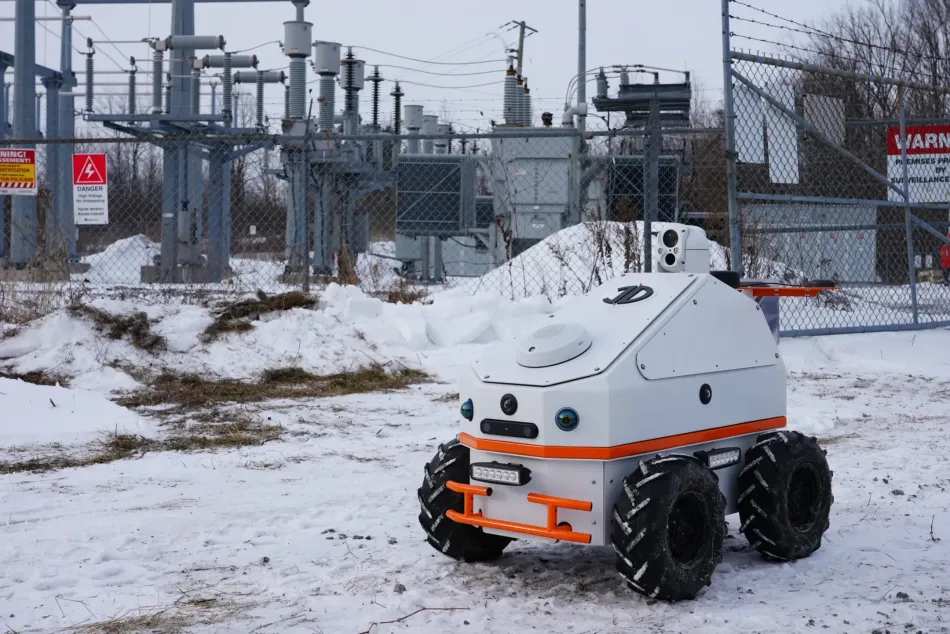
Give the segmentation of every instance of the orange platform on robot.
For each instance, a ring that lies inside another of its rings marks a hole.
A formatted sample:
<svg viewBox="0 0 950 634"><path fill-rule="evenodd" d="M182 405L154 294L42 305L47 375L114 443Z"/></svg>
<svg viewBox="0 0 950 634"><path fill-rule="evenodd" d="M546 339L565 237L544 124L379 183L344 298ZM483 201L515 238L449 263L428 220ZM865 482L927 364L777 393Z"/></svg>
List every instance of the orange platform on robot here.
<svg viewBox="0 0 950 634"><path fill-rule="evenodd" d="M671 436L609 447L582 447L539 445L517 442L478 438L466 433L460 433L459 437L460 443L474 450L548 459L610 460L663 451L675 448L715 441L769 430L783 428L787 425L787 419L783 416Z"/></svg>

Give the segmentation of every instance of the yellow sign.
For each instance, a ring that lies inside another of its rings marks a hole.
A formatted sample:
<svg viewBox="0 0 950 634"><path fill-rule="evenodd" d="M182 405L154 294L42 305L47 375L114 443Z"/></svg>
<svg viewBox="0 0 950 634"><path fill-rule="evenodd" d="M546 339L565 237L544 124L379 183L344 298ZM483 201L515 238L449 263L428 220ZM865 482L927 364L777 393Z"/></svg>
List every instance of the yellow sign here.
<svg viewBox="0 0 950 634"><path fill-rule="evenodd" d="M35 149L6 148L8 149L0 149L0 195L37 195L36 165Z"/></svg>

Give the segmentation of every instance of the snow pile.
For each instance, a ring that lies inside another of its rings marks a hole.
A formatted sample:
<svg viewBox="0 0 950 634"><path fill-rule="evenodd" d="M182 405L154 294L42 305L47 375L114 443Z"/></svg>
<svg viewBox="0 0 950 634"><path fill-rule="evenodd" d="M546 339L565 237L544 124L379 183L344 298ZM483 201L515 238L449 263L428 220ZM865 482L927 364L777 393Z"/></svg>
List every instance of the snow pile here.
<svg viewBox="0 0 950 634"><path fill-rule="evenodd" d="M164 337L166 344L161 351L142 351L127 340L108 340L88 320L61 309L0 342L0 358L20 373L42 370L70 378L72 385L109 392L125 391L139 386L131 377L113 367L133 367L157 373L163 371L248 380L258 378L265 369L295 366L317 374L330 374L374 364L421 369L452 380L458 366L464 364L480 345L509 339L532 322L557 309L543 297L515 302L490 293L471 295L456 289L435 295L424 303L390 304L366 294L358 288L331 284L322 293L316 310L298 308L263 314L250 332L229 334L207 343L201 336L214 320L213 309L180 303L144 306L128 300L95 299L88 305L115 316L146 312L152 333Z"/></svg>
<svg viewBox="0 0 950 634"><path fill-rule="evenodd" d="M100 437L104 433L130 433L142 435L151 435L152 426L133 412L113 403L101 394L82 390L35 385L18 380L0 378L0 411L4 412L0 418L0 454L13 449L22 450L35 450L44 445L69 445L90 442Z"/></svg>
<svg viewBox="0 0 950 634"><path fill-rule="evenodd" d="M153 259L160 253L160 246L152 241L145 235L137 235L127 238L121 239L111 244L99 253L85 257L81 261L90 265L91 269L81 276L93 283L132 284L139 284L141 267L154 264Z"/></svg>
<svg viewBox="0 0 950 634"><path fill-rule="evenodd" d="M514 298L544 296L553 301L561 297L584 294L608 280L623 274L642 271L643 253L643 222L588 222L566 228L548 237L508 262L481 277L478 283L478 288L499 292L506 297ZM803 278L800 274L783 264L764 258L757 258L755 262L745 262L750 277L778 279L785 281ZM717 243L710 241L710 270L724 270L728 268L726 249ZM669 223L652 223L652 232L662 232Z"/></svg>

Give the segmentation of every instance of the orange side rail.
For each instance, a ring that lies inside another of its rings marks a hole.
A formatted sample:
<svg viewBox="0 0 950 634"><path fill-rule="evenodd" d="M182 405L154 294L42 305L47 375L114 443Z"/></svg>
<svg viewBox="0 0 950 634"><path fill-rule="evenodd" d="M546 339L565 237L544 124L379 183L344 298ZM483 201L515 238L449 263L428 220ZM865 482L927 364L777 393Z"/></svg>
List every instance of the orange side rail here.
<svg viewBox="0 0 950 634"><path fill-rule="evenodd" d="M464 513L459 513L451 509L446 512L447 517L453 521L464 524L518 533L564 541L589 544L591 540L591 534L574 532L569 523L558 523L558 508L591 512L592 502L528 493L527 502L547 505L547 527L537 526L484 517L481 512L474 513L473 495L491 496L491 488L448 481L446 485L451 491L464 494Z"/></svg>
<svg viewBox="0 0 950 634"><path fill-rule="evenodd" d="M754 297L815 297L825 291L829 291L840 290L840 287L781 287L753 286L751 287L739 287L737 290L750 293Z"/></svg>

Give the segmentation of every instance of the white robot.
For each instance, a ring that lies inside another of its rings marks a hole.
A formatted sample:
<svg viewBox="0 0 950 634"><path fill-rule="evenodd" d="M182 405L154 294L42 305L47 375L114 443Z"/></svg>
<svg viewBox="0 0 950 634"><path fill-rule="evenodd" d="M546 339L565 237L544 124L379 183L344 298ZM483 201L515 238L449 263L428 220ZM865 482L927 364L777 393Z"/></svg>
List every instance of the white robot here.
<svg viewBox="0 0 950 634"><path fill-rule="evenodd" d="M819 549L832 505L831 475L824 453L814 438L786 430L786 370L777 343L754 298L766 296L813 296L832 287L741 286L736 275L709 271L709 243L702 229L684 225L660 224L654 240L654 273L632 273L613 279L573 302L513 343L495 344L460 378L460 434L441 448L427 466L419 495L421 524L431 545L449 557L468 562L497 559L512 539L532 539L614 547L619 573L636 592L660 600L690 599L708 584L721 557L727 514L740 513L741 529L753 547L772 560L796 560Z"/></svg>

